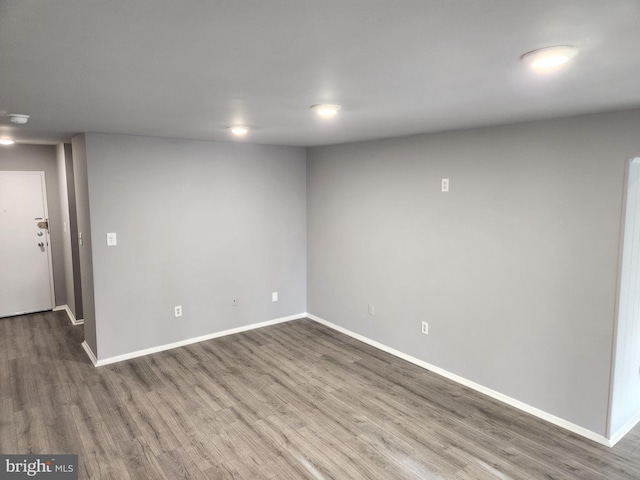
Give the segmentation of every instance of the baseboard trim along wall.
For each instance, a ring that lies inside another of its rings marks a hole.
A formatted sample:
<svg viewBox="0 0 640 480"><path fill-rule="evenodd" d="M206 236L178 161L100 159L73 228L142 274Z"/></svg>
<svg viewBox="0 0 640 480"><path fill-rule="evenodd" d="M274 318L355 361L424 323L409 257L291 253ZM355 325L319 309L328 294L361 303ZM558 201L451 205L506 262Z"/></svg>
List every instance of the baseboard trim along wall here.
<svg viewBox="0 0 640 480"><path fill-rule="evenodd" d="M609 439L603 436L522 402L423 361L332 323L317 316L307 313L303 313L209 334L172 343L98 360L88 344L83 341L82 346L95 367L99 367L187 345L290 321L307 318L347 335L355 339L458 383L541 419L605 446L612 447L640 421L640 415L629 422ZM65 308L57 308L61 310Z"/></svg>
<svg viewBox="0 0 640 480"><path fill-rule="evenodd" d="M83 319L76 319L75 316L70 309L68 305L64 305L60 306L56 306L53 310L54 311L65 311L70 320L71 324L75 326L80 325L84 323Z"/></svg>
<svg viewBox="0 0 640 480"><path fill-rule="evenodd" d="M125 354L98 360L87 343L84 341L82 345L95 367L99 367L167 350L233 334L256 329L276 324L304 318L306 318L306 313L302 313L294 315L261 322L218 332L197 337L187 339L172 343L149 348Z"/></svg>
<svg viewBox="0 0 640 480"><path fill-rule="evenodd" d="M311 314L305 313L306 317L317 322L385 352L407 361L488 396L567 430L605 446L612 447L625 435L617 435L610 440L601 435L560 418L505 395L423 361L344 328Z"/></svg>
<svg viewBox="0 0 640 480"><path fill-rule="evenodd" d="M633 417L624 425L616 432L612 434L610 440L611 446L613 446L617 443L639 423L640 423L640 412Z"/></svg>
<svg viewBox="0 0 640 480"><path fill-rule="evenodd" d="M86 341L83 341L81 345L94 366L94 367L98 367L98 362L96 357L90 346L88 345Z"/></svg>

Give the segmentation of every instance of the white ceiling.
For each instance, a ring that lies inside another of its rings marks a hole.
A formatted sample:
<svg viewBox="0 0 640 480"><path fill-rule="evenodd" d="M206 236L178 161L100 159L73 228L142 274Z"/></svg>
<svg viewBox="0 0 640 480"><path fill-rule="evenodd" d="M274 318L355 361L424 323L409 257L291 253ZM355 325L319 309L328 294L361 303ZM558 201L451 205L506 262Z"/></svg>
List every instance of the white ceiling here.
<svg viewBox="0 0 640 480"><path fill-rule="evenodd" d="M503 123L640 106L640 1L634 0L103 0L0 0L0 135L31 143L57 143L84 131L213 140L232 140L226 127L236 122L253 128L244 142L312 146ZM566 71L545 77L528 72L518 57L530 50L560 43L580 46L580 53ZM344 105L339 118L329 122L314 117L308 107L320 101ZM28 125L14 126L1 114L20 113L32 115Z"/></svg>

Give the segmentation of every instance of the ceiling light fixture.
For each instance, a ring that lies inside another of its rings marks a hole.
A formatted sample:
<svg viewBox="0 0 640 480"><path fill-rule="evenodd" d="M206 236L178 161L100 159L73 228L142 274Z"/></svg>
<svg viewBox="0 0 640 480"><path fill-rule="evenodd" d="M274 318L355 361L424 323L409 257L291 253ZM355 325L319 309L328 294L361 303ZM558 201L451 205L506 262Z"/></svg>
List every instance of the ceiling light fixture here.
<svg viewBox="0 0 640 480"><path fill-rule="evenodd" d="M249 127L245 126L238 125L230 127L231 132L235 135L238 136L243 136L247 134L249 130Z"/></svg>
<svg viewBox="0 0 640 480"><path fill-rule="evenodd" d="M10 139L0 139L0 145L6 145L4 146L12 145L16 142L15 141Z"/></svg>
<svg viewBox="0 0 640 480"><path fill-rule="evenodd" d="M521 58L532 70L540 72L548 72L553 71L567 63L578 54L578 48L574 46L563 45L561 46L553 46L535 50L524 54Z"/></svg>
<svg viewBox="0 0 640 480"><path fill-rule="evenodd" d="M29 121L27 120L31 117L29 115L21 114L9 114L10 121L17 124L25 124Z"/></svg>
<svg viewBox="0 0 640 480"><path fill-rule="evenodd" d="M310 108L319 116L323 118L329 118L333 117L340 111L342 107L336 104L316 104Z"/></svg>

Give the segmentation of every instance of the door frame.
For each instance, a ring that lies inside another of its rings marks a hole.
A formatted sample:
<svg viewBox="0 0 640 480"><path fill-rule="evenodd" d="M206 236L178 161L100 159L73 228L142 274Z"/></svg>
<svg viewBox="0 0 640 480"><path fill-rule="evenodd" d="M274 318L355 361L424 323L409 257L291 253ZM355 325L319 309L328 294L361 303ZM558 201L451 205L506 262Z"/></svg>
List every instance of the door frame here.
<svg viewBox="0 0 640 480"><path fill-rule="evenodd" d="M39 175L43 199L43 207L45 219L47 221L48 227L46 230L47 256L49 276L50 308L52 311L55 306L55 294L52 256L51 233L50 235L51 225L48 208L48 200L46 186L46 176L44 171L17 171L6 170L0 171L0 175ZM35 312L20 312L25 314L30 313L36 313Z"/></svg>
<svg viewBox="0 0 640 480"><path fill-rule="evenodd" d="M625 168L624 187L622 200L617 279L612 345L606 430L606 435L612 447L640 422L639 402L628 401L637 397L637 371L638 346L633 342L624 341L635 337L628 334L640 328L640 321L636 314L640 304L640 299L632 293L638 290L634 288L640 281L640 264L634 262L640 251L638 239L640 208L640 156L628 159Z"/></svg>

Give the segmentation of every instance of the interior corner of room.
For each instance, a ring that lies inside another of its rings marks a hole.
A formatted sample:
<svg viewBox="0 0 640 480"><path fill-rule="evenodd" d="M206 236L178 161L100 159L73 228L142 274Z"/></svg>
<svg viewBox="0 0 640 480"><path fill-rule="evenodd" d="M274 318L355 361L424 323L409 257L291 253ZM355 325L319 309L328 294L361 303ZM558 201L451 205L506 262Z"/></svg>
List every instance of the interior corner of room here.
<svg viewBox="0 0 640 480"><path fill-rule="evenodd" d="M629 332L638 330L637 259L637 164L630 161L640 150L636 126L640 121L640 109L333 146L300 148L86 133L58 146L18 145L9 153L0 149L0 169L45 171L49 206L56 307L65 310L73 322L84 320L85 348L97 366L192 342L306 316L598 442L611 446L636 424L640 410L640 346ZM449 178L450 192L441 193L441 178ZM117 245L108 245L106 234L117 233ZM428 335L421 334L421 322L428 322Z"/></svg>
<svg viewBox="0 0 640 480"><path fill-rule="evenodd" d="M120 461L132 438L134 455L152 450L151 467L169 462L166 478L179 477L188 457L199 477L213 476L246 453L252 468L280 467L281 435L287 436L288 392L281 391L281 370L267 360L282 351L296 377L295 396L306 412L314 409L318 391L333 393L362 378L362 387L331 398L337 405L384 393L394 414L381 421L375 407L367 415L375 435L352 423L328 477L347 478L366 462L399 479L390 463L413 479L445 457L453 478L538 477L640 478L640 383L640 4L637 0L339 1L240 2L203 0L138 2L16 1L0 2L0 407L10 421L0 418L0 445L34 453L38 446L62 445L92 456L113 445L94 471ZM252 432L236 421L239 455L227 457L199 449L187 427L176 442L153 442L177 425L199 424L210 449L231 436L224 416L236 407L218 387L226 380L237 401L248 391L238 373L240 362L249 374L256 369L255 405L271 403L266 416L284 420L277 434L265 427L268 448L254 454ZM318 437L334 448L331 428L321 434L306 425L289 472L313 475L306 462ZM127 394L145 381L121 372L139 367L151 369L159 391L169 385L178 408L161 404L161 394L144 391L131 403ZM123 400L132 415L150 398L152 416L170 412L164 429L150 429L119 414L117 403ZM210 384L223 412L211 423L209 399L188 397L196 387L185 380ZM53 359L76 383L38 385L54 370ZM135 478L141 462L132 456L110 474ZM287 350L300 339L320 346L301 362L303 347ZM335 414L360 423L360 410L346 409ZM318 358L327 374L307 381ZM387 370L369 387L367 375L381 365ZM25 219L20 237L8 217ZM111 439L101 438L104 426L119 430ZM17 248L27 251L32 263L18 261ZM264 379L274 396L260 396ZM391 432L399 422L417 429ZM228 346L226 364L215 355ZM57 406L47 393L61 390ZM257 478L250 469L233 477ZM202 399L197 415L188 408ZM339 375L351 368L348 382ZM524 441L512 450L512 438Z"/></svg>

